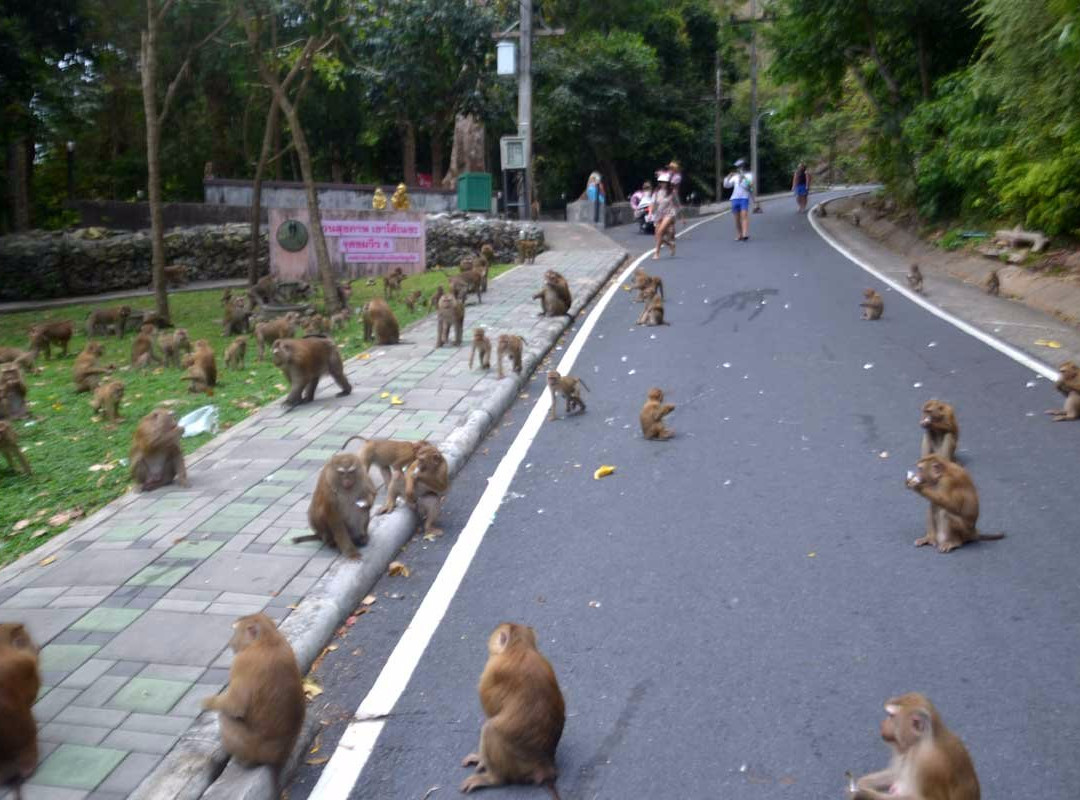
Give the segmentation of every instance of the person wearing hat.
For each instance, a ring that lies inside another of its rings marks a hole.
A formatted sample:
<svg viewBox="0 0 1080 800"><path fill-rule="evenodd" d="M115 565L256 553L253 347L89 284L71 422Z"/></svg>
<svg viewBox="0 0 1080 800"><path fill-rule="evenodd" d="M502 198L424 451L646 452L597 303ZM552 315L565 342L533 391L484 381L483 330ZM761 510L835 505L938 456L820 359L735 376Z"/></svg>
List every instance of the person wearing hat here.
<svg viewBox="0 0 1080 800"><path fill-rule="evenodd" d="M659 259L662 245L667 244L670 248L673 257L676 248L674 236L667 236L669 229L673 232L678 210L676 197L670 183L671 177L670 173L663 171L657 175L657 188L653 197L652 213L654 218L656 248L652 259Z"/></svg>
<svg viewBox="0 0 1080 800"><path fill-rule="evenodd" d="M731 208L737 235L736 241L747 241L749 237L749 206L753 191L752 178L745 170L745 160L741 158L735 162L735 170L724 179L724 187L732 189L731 200Z"/></svg>

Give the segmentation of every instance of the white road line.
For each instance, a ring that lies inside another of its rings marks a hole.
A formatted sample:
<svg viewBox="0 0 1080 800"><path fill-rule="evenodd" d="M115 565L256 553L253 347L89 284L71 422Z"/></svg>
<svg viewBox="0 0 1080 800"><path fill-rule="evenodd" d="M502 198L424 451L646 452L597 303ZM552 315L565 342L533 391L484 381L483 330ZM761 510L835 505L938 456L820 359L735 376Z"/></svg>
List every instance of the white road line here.
<svg viewBox="0 0 1080 800"><path fill-rule="evenodd" d="M809 217L812 227L824 241L851 261L890 287L929 312L1042 376L1056 382L1059 371L1005 342L938 307L919 295L885 275L853 253L827 232L816 218L820 202L810 209Z"/></svg>
<svg viewBox="0 0 1080 800"><path fill-rule="evenodd" d="M367 695L361 703L310 795L310 800L340 800L348 796L371 755L388 716L403 693L424 652L454 597L520 465L539 431L550 406L550 393L543 392L498 466L426 595ZM653 253L651 248L635 259L606 291L585 320L556 368L564 374L570 371L604 310L634 270ZM725 211L688 226L677 237L723 215Z"/></svg>

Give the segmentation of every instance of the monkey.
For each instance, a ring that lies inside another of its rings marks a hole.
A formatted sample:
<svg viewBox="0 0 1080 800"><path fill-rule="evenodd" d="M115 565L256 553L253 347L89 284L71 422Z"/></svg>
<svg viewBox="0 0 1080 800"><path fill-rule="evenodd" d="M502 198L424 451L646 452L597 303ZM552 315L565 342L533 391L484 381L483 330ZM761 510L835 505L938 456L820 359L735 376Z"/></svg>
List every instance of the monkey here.
<svg viewBox="0 0 1080 800"><path fill-rule="evenodd" d="M149 491L175 482L182 487L188 487L188 482L183 453L179 443L184 430L167 409L159 408L152 411L141 419L134 433L129 458L132 477L139 491Z"/></svg>
<svg viewBox="0 0 1080 800"><path fill-rule="evenodd" d="M523 347L526 343L522 337L510 334L501 334L498 338L496 356L498 368L498 379L504 378L503 363L504 356L508 356L511 360L513 372L522 373L522 363Z"/></svg>
<svg viewBox="0 0 1080 800"><path fill-rule="evenodd" d="M0 787L12 784L15 800L21 799L21 785L34 771L38 762L38 729L31 709L41 686L38 649L22 623L0 623L0 717L5 721L0 734Z"/></svg>
<svg viewBox="0 0 1080 800"><path fill-rule="evenodd" d="M162 359L166 367L172 365L180 368L181 353L189 353L193 350L187 330L183 328L178 328L172 333L165 333L159 334L157 342L162 354Z"/></svg>
<svg viewBox="0 0 1080 800"><path fill-rule="evenodd" d="M128 320L128 326L133 330L139 328L145 324L151 325L160 330L173 327L171 320L151 310L144 310L140 311L133 311Z"/></svg>
<svg viewBox="0 0 1080 800"><path fill-rule="evenodd" d="M252 311L243 298L235 298L225 310L225 315L222 321L222 336L230 336L248 333L250 326Z"/></svg>
<svg viewBox="0 0 1080 800"><path fill-rule="evenodd" d="M939 455L932 454L919 459L915 471L908 471L905 485L930 502L930 513L927 519L926 534L915 541L915 546L935 545L940 553L947 553L972 541L1004 539L1005 533L984 534L977 532L976 525L979 514L979 503L977 491L967 470L958 464L947 460Z"/></svg>
<svg viewBox="0 0 1080 800"><path fill-rule="evenodd" d="M473 271L479 274L480 278L480 291L485 294L488 290L488 280L491 262L481 254L474 261Z"/></svg>
<svg viewBox="0 0 1080 800"><path fill-rule="evenodd" d="M267 615L258 613L237 619L233 626L234 632L229 644L234 653L226 690L203 700L201 708L218 712L221 739L224 750L244 765L268 765L272 771L274 799L281 796L281 771L293 750L302 727L306 709L301 672L292 648Z"/></svg>
<svg viewBox="0 0 1080 800"><path fill-rule="evenodd" d="M448 278L451 292L458 300L464 303L470 293L476 293L478 302L482 304L482 273L470 269L464 269L457 275L453 275Z"/></svg>
<svg viewBox="0 0 1080 800"><path fill-rule="evenodd" d="M234 340L227 348L224 355L225 362L228 368L233 369L244 369L244 363L246 354L247 340L247 336L238 336Z"/></svg>
<svg viewBox="0 0 1080 800"><path fill-rule="evenodd" d="M1053 421L1070 421L1080 419L1080 367L1072 361L1064 361L1059 368L1059 378L1055 385L1058 391L1062 393L1066 398L1063 409L1050 409L1044 412L1052 417Z"/></svg>
<svg viewBox="0 0 1080 800"><path fill-rule="evenodd" d="M907 276L907 281L910 288L915 292L921 294L923 293L923 277L918 263L912 263Z"/></svg>
<svg viewBox="0 0 1080 800"><path fill-rule="evenodd" d="M403 490L404 470L417 459L420 448L424 446L430 446L426 440L412 441L385 439L372 439L366 441L358 453L363 472L366 476L373 465L379 468L387 491L386 502L375 514L391 513L396 507L396 500ZM346 440L344 447L354 438L362 438L353 436ZM394 490L390 491L393 484Z"/></svg>
<svg viewBox="0 0 1080 800"><path fill-rule="evenodd" d="M229 307L233 299L233 294L231 288L225 288L222 295L221 299L221 303L224 308Z"/></svg>
<svg viewBox="0 0 1080 800"><path fill-rule="evenodd" d="M326 317L320 314L313 314L304 320L301 325L307 335L327 335L330 331L330 324Z"/></svg>
<svg viewBox="0 0 1080 800"><path fill-rule="evenodd" d="M849 772L848 800L934 800L941 798L951 800L980 800L980 786L970 755L961 740L946 727L932 702L920 693L914 692L889 699L885 704L886 717L881 724L881 737L893 751L888 767L883 770L865 775L855 781Z"/></svg>
<svg viewBox="0 0 1080 800"><path fill-rule="evenodd" d="M340 397L349 395L353 389L345 376L341 356L333 341L321 337L300 339L279 339L273 344L272 357L273 363L280 368L290 383L291 388L283 404L288 411L302 403L312 402L319 380L323 374L329 373L342 389L335 396Z"/></svg>
<svg viewBox="0 0 1080 800"><path fill-rule="evenodd" d="M95 389L90 404L91 408L110 422L120 422L119 407L125 391L125 384L117 380L111 380L102 384Z"/></svg>
<svg viewBox="0 0 1080 800"><path fill-rule="evenodd" d="M570 376L563 376L555 370L547 372L547 382L551 395L551 405L549 417L552 421L556 419L556 408L557 394L561 392L565 399L567 416L571 414L578 408L582 414L586 409L586 405L580 395L580 388L590 391L582 379Z"/></svg>
<svg viewBox="0 0 1080 800"><path fill-rule="evenodd" d="M216 385L216 367L215 354L205 339L196 340L194 353L186 357L183 363L187 368L181 380L189 380L189 392L194 393L205 392L212 395L212 390Z"/></svg>
<svg viewBox="0 0 1080 800"><path fill-rule="evenodd" d="M410 313L415 313L415 307L417 303L423 303L422 291L418 290L415 290L404 298L403 302Z"/></svg>
<svg viewBox="0 0 1080 800"><path fill-rule="evenodd" d="M461 346L465 311L464 303L452 294L446 294L440 299L437 311L437 336L436 347L440 347L449 342L451 327L454 331L454 346Z"/></svg>
<svg viewBox="0 0 1080 800"><path fill-rule="evenodd" d="M164 267L164 276L167 286L175 285L182 286L186 285L187 281L187 266L182 264L173 264Z"/></svg>
<svg viewBox="0 0 1080 800"><path fill-rule="evenodd" d="M431 310L436 310L440 300L444 294L444 289L442 285L438 285L432 296L429 300L428 305Z"/></svg>
<svg viewBox="0 0 1080 800"><path fill-rule="evenodd" d="M954 461L958 440L959 431L954 409L951 404L931 398L923 406L920 424L924 431L921 444L921 457L936 454L949 461Z"/></svg>
<svg viewBox="0 0 1080 800"><path fill-rule="evenodd" d="M490 341L487 337L483 328L477 326L474 331L472 350L470 354L469 365L469 369L473 369L474 356L479 355L479 367L486 370L490 368L490 356L492 347Z"/></svg>
<svg viewBox="0 0 1080 800"><path fill-rule="evenodd" d="M330 326L331 330L338 330L347 327L350 319L350 314L347 308L346 308L331 315L330 320Z"/></svg>
<svg viewBox="0 0 1080 800"><path fill-rule="evenodd" d="M247 291L247 295L251 300L253 305L263 305L270 304L276 301L278 292L277 284L272 276L266 275L261 278L252 286Z"/></svg>
<svg viewBox="0 0 1080 800"><path fill-rule="evenodd" d="M633 277L630 287L632 291L637 291L639 295L635 298L638 303L643 300L641 292L647 283L650 277L643 268L639 266L634 270Z"/></svg>
<svg viewBox="0 0 1080 800"><path fill-rule="evenodd" d="M88 338L98 334L107 335L110 327L115 328L117 337L121 338L124 334L127 321L133 311L126 304L118 307L94 310L88 315L86 323L86 334Z"/></svg>
<svg viewBox="0 0 1080 800"><path fill-rule="evenodd" d="M662 296L658 294L654 294L647 304L637 321L638 325L652 326L667 325L671 324L664 319L664 302Z"/></svg>
<svg viewBox="0 0 1080 800"><path fill-rule="evenodd" d="M0 449L3 453L10 469L15 472L15 462L17 461L26 475L32 474L31 469L25 455L20 448L14 428L10 422L0 420Z"/></svg>
<svg viewBox="0 0 1080 800"><path fill-rule="evenodd" d="M569 316L569 309L571 305L571 296L567 281L561 274L553 270L548 270L544 277L544 284L540 291L533 295L531 299L541 299L541 316Z"/></svg>
<svg viewBox="0 0 1080 800"><path fill-rule="evenodd" d="M491 244L485 243L480 250L480 257L484 259L489 267L495 262L496 255L494 249Z"/></svg>
<svg viewBox="0 0 1080 800"><path fill-rule="evenodd" d="M416 458L404 472L404 497L406 502L416 510L423 524L422 534L426 536L437 537L443 534L442 529L436 527L443 497L449 488L448 465L440 450L427 442L418 442L416 450ZM394 474L387 491L387 503L392 507L401 490L401 474Z"/></svg>
<svg viewBox="0 0 1080 800"><path fill-rule="evenodd" d="M26 401L28 388L18 365L10 363L0 366L0 418L21 419L29 416Z"/></svg>
<svg viewBox="0 0 1080 800"><path fill-rule="evenodd" d="M318 540L335 547L346 557L354 560L360 558L357 546L365 546L368 541L369 512L376 498L376 491L360 455L355 453L335 453L325 464L319 474L308 512L308 518L313 534L292 538L293 543Z"/></svg>
<svg viewBox="0 0 1080 800"><path fill-rule="evenodd" d="M36 372L35 365L36 351L24 351L18 348L10 347L0 347L0 364L9 363L15 363L23 369L29 372Z"/></svg>
<svg viewBox="0 0 1080 800"><path fill-rule="evenodd" d="M995 296L999 296L1000 290L1000 278L997 270L990 271L990 273L985 284L985 290L988 295Z"/></svg>
<svg viewBox="0 0 1080 800"><path fill-rule="evenodd" d="M135 368L147 368L152 363L161 363L162 359L154 352L152 335L155 329L152 325L142 325L139 334L133 339L131 355L131 366Z"/></svg>
<svg viewBox="0 0 1080 800"><path fill-rule="evenodd" d="M365 305L362 313L363 331L363 338L369 341L373 336L378 345L389 345L398 344L400 340L400 331L398 322L386 301L379 298L374 298Z"/></svg>
<svg viewBox="0 0 1080 800"><path fill-rule="evenodd" d="M77 392L84 392L96 389L101 379L100 376L112 371L112 367L104 367L98 364L98 358L104 353L104 347L99 341L89 341L75 360L73 366L73 377Z"/></svg>
<svg viewBox="0 0 1080 800"><path fill-rule="evenodd" d="M290 338L294 335L298 316L295 312L288 312L285 316L266 322L260 323L255 326L255 335L259 350L258 360L263 362L265 355L265 348L274 344L277 340Z"/></svg>
<svg viewBox="0 0 1080 800"><path fill-rule="evenodd" d="M347 321L349 304L352 293L351 281L346 280L342 282L335 282L335 292L338 306L340 310L338 313L344 313Z"/></svg>
<svg viewBox="0 0 1080 800"><path fill-rule="evenodd" d="M530 264L534 263L538 250L538 242L534 240L528 240L522 239L518 241L518 257L519 263L525 263Z"/></svg>
<svg viewBox="0 0 1080 800"><path fill-rule="evenodd" d="M482 727L478 751L463 758L462 767L476 766L476 771L461 784L461 792L468 793L479 788L515 783L533 784L547 787L555 800L559 800L555 754L565 723L565 703L551 663L538 651L535 632L531 627L505 621L495 628L488 641L488 658L479 682L478 691L486 719Z"/></svg>
<svg viewBox="0 0 1080 800"><path fill-rule="evenodd" d="M69 320L64 320L35 324L29 330L30 350L35 352L44 351L46 360L51 360L51 344L55 343L61 348L61 357L68 357L69 342L74 334L74 324Z"/></svg>
<svg viewBox="0 0 1080 800"><path fill-rule="evenodd" d="M877 320L881 318L884 308L884 304L881 295L871 288L864 289L864 301L860 304L863 310L861 317L864 320Z"/></svg>
<svg viewBox="0 0 1080 800"><path fill-rule="evenodd" d="M638 292L635 302L646 302L653 296L658 294L662 299L663 295L663 280L658 276L650 276L640 267L635 271L634 282L631 287Z"/></svg>
<svg viewBox="0 0 1080 800"><path fill-rule="evenodd" d="M664 417L675 409L674 404L665 404L663 390L654 387L647 392L647 399L641 410L639 419L644 439L664 440L672 438L675 433L664 425Z"/></svg>
<svg viewBox="0 0 1080 800"><path fill-rule="evenodd" d="M389 300L392 296L400 291L405 275L403 270L400 266L394 268L390 273L382 277L384 294L384 299Z"/></svg>

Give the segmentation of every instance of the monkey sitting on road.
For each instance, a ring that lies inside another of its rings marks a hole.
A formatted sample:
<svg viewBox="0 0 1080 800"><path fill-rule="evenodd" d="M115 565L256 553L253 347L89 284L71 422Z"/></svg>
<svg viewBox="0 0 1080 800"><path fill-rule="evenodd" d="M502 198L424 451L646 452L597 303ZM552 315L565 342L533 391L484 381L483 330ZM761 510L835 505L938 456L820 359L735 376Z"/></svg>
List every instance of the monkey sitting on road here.
<svg viewBox="0 0 1080 800"><path fill-rule="evenodd" d="M1000 279L997 270L993 270L989 275L985 285L985 289L986 293L992 296L999 296L1000 290Z"/></svg>
<svg viewBox="0 0 1080 800"><path fill-rule="evenodd" d="M921 458L935 453L948 461L954 461L958 440L958 426L954 410L951 404L931 398L923 406L920 424L924 431L921 444Z"/></svg>
<svg viewBox="0 0 1080 800"><path fill-rule="evenodd" d="M910 288L917 293L923 294L923 277L920 269L918 263L912 263L907 277L907 281Z"/></svg>
<svg viewBox="0 0 1080 800"><path fill-rule="evenodd" d="M639 417L643 438L661 440L670 439L675 433L664 425L664 417L675 409L674 405L664 403L664 395L661 389L653 387L649 390L646 401L641 410Z"/></svg>
<svg viewBox="0 0 1080 800"><path fill-rule="evenodd" d="M580 395L581 388L590 391L582 379L570 376L562 376L558 371L552 370L547 373L547 382L551 395L551 404L549 420L556 420L556 410L557 394L560 393L564 396L566 405L566 414L571 415L577 408L583 413L586 409L586 405Z"/></svg>
<svg viewBox="0 0 1080 800"><path fill-rule="evenodd" d="M915 541L915 546L934 545L940 553L947 553L973 541L1003 539L1005 533L983 534L977 531L976 525L979 515L979 497L968 471L958 464L947 460L938 455L930 455L919 459L915 471L909 471L904 484L930 502L930 511L927 518L926 534Z"/></svg>
<svg viewBox="0 0 1080 800"><path fill-rule="evenodd" d="M860 304L863 310L861 318L864 320L877 320L881 318L884 310L884 304L881 295L871 288L864 289L864 301Z"/></svg>
<svg viewBox="0 0 1080 800"><path fill-rule="evenodd" d="M667 325L671 324L664 319L664 302L662 296L654 293L637 321L638 325L652 326Z"/></svg>

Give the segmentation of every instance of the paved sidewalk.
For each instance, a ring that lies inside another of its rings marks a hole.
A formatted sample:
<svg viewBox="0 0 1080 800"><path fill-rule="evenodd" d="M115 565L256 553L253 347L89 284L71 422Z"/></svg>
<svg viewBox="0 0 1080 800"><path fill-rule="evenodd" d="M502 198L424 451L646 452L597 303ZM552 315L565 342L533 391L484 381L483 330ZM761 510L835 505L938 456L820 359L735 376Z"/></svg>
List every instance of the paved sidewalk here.
<svg viewBox="0 0 1080 800"><path fill-rule="evenodd" d="M216 438L187 459L191 486L123 496L49 544L0 571L0 621L24 621L42 650L43 689L35 708L41 739L40 765L23 792L27 800L69 800L125 797L134 792L177 744L199 714L199 702L226 684L231 654L225 649L236 616L263 611L280 623L336 600L318 596L318 590L336 586L364 565L336 560L336 552L312 544L292 545L288 538L307 532L306 513L314 480L325 459L350 435L427 439L442 445L454 467L460 467L484 431L461 429L495 423L489 400L519 385L468 367L470 332L476 326L524 335L529 344L528 364L536 364L569 321L537 317L538 303L529 298L539 287L544 269L557 268L568 277L579 308L586 295L597 290L625 255L620 249L554 251L493 281L482 305L468 304L463 347L434 349L435 319L425 319L402 332L407 344L372 349L368 359L351 359L345 368L354 389L349 397L333 398L338 388L325 378L313 403L286 414L277 402ZM372 545L361 551L367 563L397 516L397 512L372 524ZM306 667L327 638L320 633L317 646L308 640L297 656ZM404 405L392 406L386 392L402 397ZM479 408L492 417L477 422Z"/></svg>

